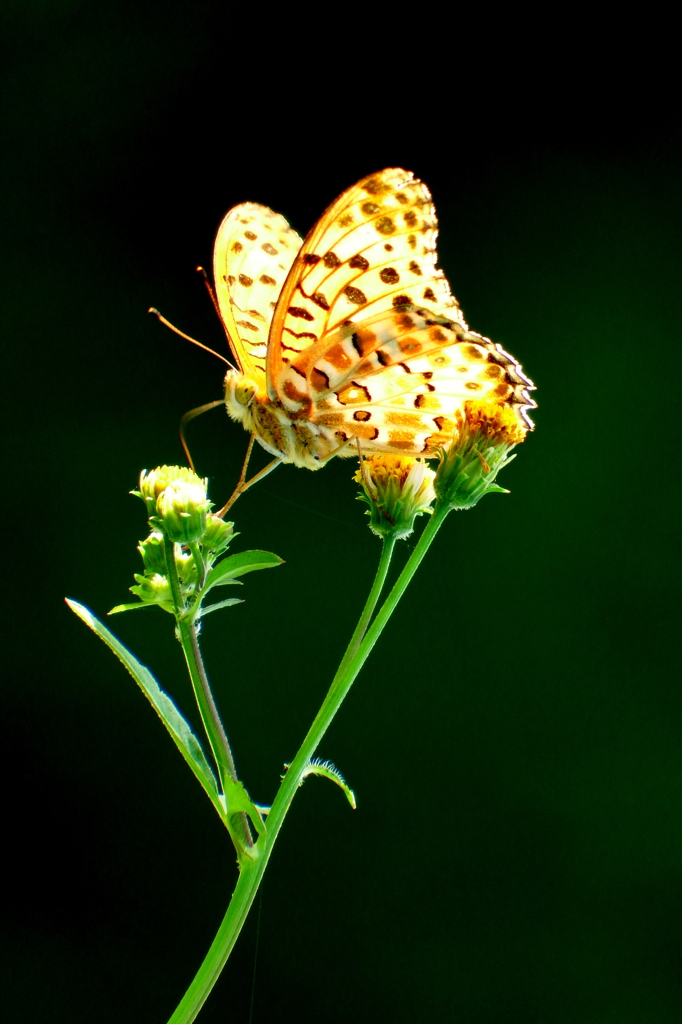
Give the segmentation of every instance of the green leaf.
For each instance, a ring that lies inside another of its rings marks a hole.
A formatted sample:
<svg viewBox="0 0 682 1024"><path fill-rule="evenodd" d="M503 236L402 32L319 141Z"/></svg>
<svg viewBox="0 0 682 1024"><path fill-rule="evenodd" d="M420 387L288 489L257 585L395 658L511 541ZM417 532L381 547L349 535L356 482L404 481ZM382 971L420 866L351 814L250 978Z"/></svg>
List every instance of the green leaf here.
<svg viewBox="0 0 682 1024"><path fill-rule="evenodd" d="M203 593L207 592L213 586L255 570L273 567L282 564L284 560L272 553L259 550L254 550L228 556L220 562L209 572Z"/></svg>
<svg viewBox="0 0 682 1024"><path fill-rule="evenodd" d="M178 749L207 794L224 824L226 824L226 812L216 779L197 738L191 728L170 697L162 690L149 670L136 659L86 607L72 600L65 599L67 604L76 615L97 634L119 659L130 673L154 708L169 732Z"/></svg>
<svg viewBox="0 0 682 1024"><path fill-rule="evenodd" d="M228 599L206 606L202 607L200 614L201 618L203 618L209 613L222 608L242 603L245 602L241 599Z"/></svg>
<svg viewBox="0 0 682 1024"><path fill-rule="evenodd" d="M123 612L136 610L140 608L154 607L155 604L138 601L140 602L136 602L125 604L121 604L114 607L106 614L110 615L117 614Z"/></svg>
<svg viewBox="0 0 682 1024"><path fill-rule="evenodd" d="M201 594L205 594L207 590L213 586L224 585L243 585L241 580L229 576L212 581L207 587L206 584ZM207 578L210 578L210 572Z"/></svg>
<svg viewBox="0 0 682 1024"><path fill-rule="evenodd" d="M318 758L313 758L308 762L301 775L301 783L308 775L313 774L322 776L329 779L342 788L352 808L356 810L356 802L354 793L346 783L340 771L329 761L322 761Z"/></svg>

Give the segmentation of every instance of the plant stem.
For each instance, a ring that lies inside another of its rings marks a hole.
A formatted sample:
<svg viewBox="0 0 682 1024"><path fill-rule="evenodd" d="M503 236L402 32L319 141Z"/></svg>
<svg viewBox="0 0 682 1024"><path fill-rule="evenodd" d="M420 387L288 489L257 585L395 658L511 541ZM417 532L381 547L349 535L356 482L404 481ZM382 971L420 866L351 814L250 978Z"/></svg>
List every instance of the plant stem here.
<svg viewBox="0 0 682 1024"><path fill-rule="evenodd" d="M184 607L175 562L173 542L165 535L164 542L168 575L176 611L177 632L184 654L197 704L217 767L223 794L227 789L226 778L237 782L237 774L228 738L222 723L209 683L201 655L195 623L183 617ZM253 839L246 815L242 813L231 819L233 824L238 837L233 840L239 854L244 847L253 847ZM240 850L238 839L242 845Z"/></svg>
<svg viewBox="0 0 682 1024"><path fill-rule="evenodd" d="M195 593L200 593L206 581L207 571L207 567L202 554L201 547L197 542L188 544L197 570L198 579Z"/></svg>
<svg viewBox="0 0 682 1024"><path fill-rule="evenodd" d="M396 541L394 536L382 537L382 551L374 582L364 608L335 677L341 673L357 650L365 634L375 609L386 579Z"/></svg>
<svg viewBox="0 0 682 1024"><path fill-rule="evenodd" d="M228 791L226 776L233 781L238 781L234 760L228 738L219 715L202 660L195 624L185 619L179 619L177 623L178 632L201 717L217 765L223 793ZM232 815L228 806L228 820L230 832L233 827L236 834L232 837L239 856L244 849L253 847L253 839L247 817L243 812Z"/></svg>
<svg viewBox="0 0 682 1024"><path fill-rule="evenodd" d="M200 968L168 1024L192 1024L220 974L236 941L254 899L280 829L307 766L345 697L450 510L449 505L438 502L415 548L371 626L358 646L355 642L366 628L371 612L366 616L369 605L375 605L388 568L392 547L385 544L373 587L343 660L326 697L301 746L282 781L267 819L267 832L260 837L252 851L253 859L243 861L235 890L217 934Z"/></svg>
<svg viewBox="0 0 682 1024"><path fill-rule="evenodd" d="M195 625L184 620L179 620L178 630L200 713L219 771L224 790L224 778L227 774L232 780L237 781L236 769L228 738L218 712L202 660Z"/></svg>

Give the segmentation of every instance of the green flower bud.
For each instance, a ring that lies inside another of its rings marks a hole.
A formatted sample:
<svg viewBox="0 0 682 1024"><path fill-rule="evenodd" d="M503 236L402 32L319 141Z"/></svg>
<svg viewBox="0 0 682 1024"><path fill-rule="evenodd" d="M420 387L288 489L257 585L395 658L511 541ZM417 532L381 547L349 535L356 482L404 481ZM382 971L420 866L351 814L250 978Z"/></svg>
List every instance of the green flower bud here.
<svg viewBox="0 0 682 1024"><path fill-rule="evenodd" d="M412 533L416 516L431 512L431 505L436 496L433 487L434 473L424 461L405 456L381 454L364 459L353 479L362 485L363 491L358 497L369 504L370 528L376 534L383 537L391 536L401 540Z"/></svg>
<svg viewBox="0 0 682 1024"><path fill-rule="evenodd" d="M238 534L233 531L233 522L226 522L217 516L209 514L206 521L206 528L202 540L202 544L205 550L215 555L223 553L227 548L229 544Z"/></svg>
<svg viewBox="0 0 682 1024"><path fill-rule="evenodd" d="M151 521L165 532L174 543L186 544L200 540L206 527L206 515L213 504L207 500L206 492L207 482L185 467L171 466L162 466L148 473L144 470L140 477L139 492L134 492L145 501Z"/></svg>
<svg viewBox="0 0 682 1024"><path fill-rule="evenodd" d="M156 515L156 503L159 496L170 483L191 471L187 470L183 467L165 465L150 471L143 470L140 475L139 490L131 492L145 501L150 516Z"/></svg>
<svg viewBox="0 0 682 1024"><path fill-rule="evenodd" d="M173 611L173 605L171 589L166 576L158 574L148 575L133 574L138 585L131 587L130 591L138 597L142 602L150 604L159 604L169 611Z"/></svg>
<svg viewBox="0 0 682 1024"><path fill-rule="evenodd" d="M176 543L187 544L201 540L206 527L207 512L211 505L206 498L206 484L198 478L192 481L179 479L169 484L159 495L156 502L157 512L170 539Z"/></svg>
<svg viewBox="0 0 682 1024"><path fill-rule="evenodd" d="M206 498L207 481L200 478L191 470L185 467L163 465L149 472L143 471L140 476L139 491L131 492L142 498L147 506L149 516L154 520L160 518L163 522L167 533L176 543L185 543L200 539L201 533L197 534L198 522L205 524L206 513L213 506ZM189 524L185 517L190 517L193 521Z"/></svg>
<svg viewBox="0 0 682 1024"><path fill-rule="evenodd" d="M179 578L184 587L191 587L196 583L198 576L198 572L194 558L191 553L182 551L180 548L175 548L175 563Z"/></svg>
<svg viewBox="0 0 682 1024"><path fill-rule="evenodd" d="M526 431L520 426L518 418L513 409L503 403L487 401L465 403L465 413L459 417L459 435L448 448L440 451L440 465L436 474L434 485L438 498L448 503L451 508L471 508L487 493L509 493L495 483L498 472L516 456L508 457L510 451L525 438Z"/></svg>
<svg viewBox="0 0 682 1024"><path fill-rule="evenodd" d="M142 557L145 568L148 572L164 575L167 571L163 534L158 531L153 531L147 538L138 545L138 549Z"/></svg>

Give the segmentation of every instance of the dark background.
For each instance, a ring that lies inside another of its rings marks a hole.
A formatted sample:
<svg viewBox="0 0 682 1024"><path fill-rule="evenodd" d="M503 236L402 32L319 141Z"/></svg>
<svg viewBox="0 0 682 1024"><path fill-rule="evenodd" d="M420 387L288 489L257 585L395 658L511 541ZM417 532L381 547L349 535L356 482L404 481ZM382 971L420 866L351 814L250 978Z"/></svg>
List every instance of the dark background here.
<svg viewBox="0 0 682 1024"><path fill-rule="evenodd" d="M296 799L264 880L253 1023L453 1020L463 1024L679 1022L682 1012L682 712L677 664L680 256L680 147L645 52L620 45L608 71L594 41L576 39L570 60L557 69L552 41L539 53L492 51L486 22L464 33L422 12L414 29L379 10L340 16L330 41L314 11L286 10L281 18L216 4L16 3L4 8L4 296L5 544L2 718L4 770L3 1008L7 1021L165 1024L197 968L223 915L236 875L229 839L158 721L118 662L61 602L68 594L101 615L127 597L146 524L142 505L129 495L141 468L182 460L176 429L182 412L221 395L222 365L169 333L144 312L153 304L183 330L224 352L225 338L193 266L211 261L214 232L228 207L246 199L270 204L304 234L332 198L360 177L384 166L406 166L428 182L441 217L440 259L470 324L514 352L538 386L537 428L501 479L512 495L488 497L472 514L452 516L322 745L357 792L357 812L325 780L310 779ZM347 461L316 474L282 467L236 506L237 549L265 547L287 559L283 568L246 578L243 604L206 621L205 653L241 773L254 798L268 803L326 690L372 579L380 544L369 534ZM169 618L154 610L109 622L193 719L195 715ZM228 496L239 470L247 436L218 409L190 426L192 450L218 504ZM256 947L256 907L200 1021L248 1022Z"/></svg>

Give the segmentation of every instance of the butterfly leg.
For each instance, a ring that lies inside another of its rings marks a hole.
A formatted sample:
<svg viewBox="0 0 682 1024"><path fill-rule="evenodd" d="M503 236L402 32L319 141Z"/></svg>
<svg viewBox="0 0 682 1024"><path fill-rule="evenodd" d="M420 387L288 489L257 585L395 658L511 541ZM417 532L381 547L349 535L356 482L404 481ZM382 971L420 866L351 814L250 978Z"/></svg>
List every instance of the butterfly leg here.
<svg viewBox="0 0 682 1024"><path fill-rule="evenodd" d="M371 488L361 446L360 437L356 438L356 444L358 451L360 470L368 493L371 493Z"/></svg>
<svg viewBox="0 0 682 1024"><path fill-rule="evenodd" d="M245 458L242 467L240 478L229 500L215 515L222 519L240 495L248 489L255 483L267 475L281 463L281 459L278 458L273 460L269 464L247 481L246 474L256 435L252 433L250 439Z"/></svg>
<svg viewBox="0 0 682 1024"><path fill-rule="evenodd" d="M325 465L344 450L351 444L353 439L348 439L331 452L324 460L323 465Z"/></svg>

